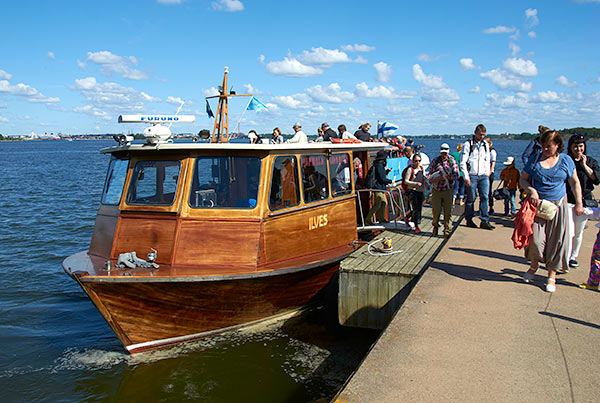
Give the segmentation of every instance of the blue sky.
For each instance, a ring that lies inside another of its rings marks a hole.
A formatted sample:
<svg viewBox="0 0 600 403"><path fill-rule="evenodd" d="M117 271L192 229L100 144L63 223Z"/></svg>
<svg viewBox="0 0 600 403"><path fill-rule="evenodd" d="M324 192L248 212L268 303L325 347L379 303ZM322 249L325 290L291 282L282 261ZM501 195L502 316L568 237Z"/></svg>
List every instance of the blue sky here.
<svg viewBox="0 0 600 403"><path fill-rule="evenodd" d="M175 113L181 99L185 102L182 113L196 115L196 123L173 127L174 132L194 132L214 125L205 112L205 96L214 94L221 81L224 65L229 67L229 84L239 93L251 92L270 109L245 112L239 130L269 132L276 126L291 134L294 121L302 122L306 134L315 134L318 124L327 121L333 128L342 123L352 131L363 122L391 121L400 127L398 134L471 133L478 123L485 123L489 133L535 131L539 123L554 128L600 126L600 0L485 1L317 1L199 0L59 1L4 0L0 4L0 134L13 135L35 133L119 133L144 129L140 124L117 124L119 113ZM248 101L242 98L230 100L230 129L235 127Z"/></svg>

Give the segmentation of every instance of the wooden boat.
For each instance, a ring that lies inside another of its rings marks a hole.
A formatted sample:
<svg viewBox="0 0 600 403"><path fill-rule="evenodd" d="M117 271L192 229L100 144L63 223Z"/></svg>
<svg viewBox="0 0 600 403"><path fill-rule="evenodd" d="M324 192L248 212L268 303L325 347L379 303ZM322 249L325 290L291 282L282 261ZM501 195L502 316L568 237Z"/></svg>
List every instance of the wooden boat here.
<svg viewBox="0 0 600 403"><path fill-rule="evenodd" d="M357 238L357 197L352 170L352 159L357 156L368 165L369 155L385 146L379 143L344 144L320 143L278 145L226 143L166 143L158 141L154 144L123 144L100 151L111 156L89 249L64 259L63 268L83 289L129 352L134 353L159 348L237 328L299 309L314 301L334 276L342 259L354 250ZM134 251L141 257L156 250L155 262L159 267L115 268L120 254Z"/></svg>

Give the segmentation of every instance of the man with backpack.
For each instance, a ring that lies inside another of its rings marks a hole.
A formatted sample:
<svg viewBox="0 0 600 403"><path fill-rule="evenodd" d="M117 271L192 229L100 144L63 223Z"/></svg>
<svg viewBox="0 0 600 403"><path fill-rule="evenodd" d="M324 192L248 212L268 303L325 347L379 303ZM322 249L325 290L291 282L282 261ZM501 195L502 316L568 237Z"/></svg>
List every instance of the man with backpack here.
<svg viewBox="0 0 600 403"><path fill-rule="evenodd" d="M482 124L478 124L475 130L474 136L463 144L463 148L461 154L460 169L464 175L466 197L465 212L466 223L467 227L477 228L477 225L473 222L475 201L478 192L480 200L480 216L481 222L479 227L483 229L490 230L495 229L489 222L488 200L490 185L489 177L491 160L489 147L484 140L486 133L486 127Z"/></svg>

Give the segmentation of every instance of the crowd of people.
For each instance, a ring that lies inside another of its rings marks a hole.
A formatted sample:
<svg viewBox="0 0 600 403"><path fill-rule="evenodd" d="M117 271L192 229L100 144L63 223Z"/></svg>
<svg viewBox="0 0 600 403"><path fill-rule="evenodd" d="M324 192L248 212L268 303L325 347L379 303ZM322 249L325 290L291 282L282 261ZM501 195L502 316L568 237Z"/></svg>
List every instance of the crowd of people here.
<svg viewBox="0 0 600 403"><path fill-rule="evenodd" d="M562 137L555 131L543 126L538 127L539 135L528 144L521 156L524 168L520 173L515 164L515 156L510 156L504 161L498 188L494 192L493 185L497 154L492 141L487 136L484 124L477 125L471 138L458 146L451 154L449 144L441 144L439 155L430 162L428 172L423 168L425 156L411 140L400 136L387 139L383 137L377 139L370 134L371 124L362 123L352 135L342 123L335 132L326 122L319 127L315 143L337 139L386 142L392 147L378 152L374 162L373 204L366 217L365 225L372 225L374 216L379 223L385 221L388 200L384 192L393 182L387 177L386 160L389 150L397 150L408 159L408 166L402 173L402 189L407 198L415 233L420 235L421 210L427 194L431 195L433 235L437 236L442 225L444 237L449 237L451 232L451 213L453 204L464 205L466 227L494 230L489 220L494 213L494 197L504 200L504 215L515 219L515 233L512 240L519 239L530 266L523 276L524 282L531 282L541 263L547 271L546 292L556 291L556 274L579 266L578 257L583 238L583 231L589 219L600 220L600 208L592 193L594 186L600 185L600 166L595 159L587 155L586 140L582 135L572 135L568 140L566 151ZM588 281L579 287L598 290L600 280L600 230L594 245ZM261 138L253 130L248 133L251 143L285 143L280 128L275 128L270 140ZM293 125L294 135L286 143L305 143L310 142L299 122ZM356 184L364 178L360 158L353 161ZM479 198L479 212L474 209ZM479 217L479 226L474 222L475 217ZM439 222L443 213L443 223Z"/></svg>

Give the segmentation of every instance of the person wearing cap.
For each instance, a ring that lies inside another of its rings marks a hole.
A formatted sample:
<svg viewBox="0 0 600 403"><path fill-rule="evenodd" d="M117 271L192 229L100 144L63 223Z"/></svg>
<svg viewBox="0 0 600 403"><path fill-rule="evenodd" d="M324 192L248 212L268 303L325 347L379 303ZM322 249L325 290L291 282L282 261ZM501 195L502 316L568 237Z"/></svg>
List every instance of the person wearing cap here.
<svg viewBox="0 0 600 403"><path fill-rule="evenodd" d="M295 134L292 138L287 141L287 143L307 143L308 141L306 134L302 131L302 127L300 123L296 122L293 126L293 131L294 129Z"/></svg>
<svg viewBox="0 0 600 403"><path fill-rule="evenodd" d="M594 186L600 184L600 170L598 162L593 158L586 155L586 144L585 137L580 134L571 135L568 141L567 154L571 157L575 164L576 172L581 186L583 203L583 207L598 207L598 202L594 200L592 193ZM572 214L573 221L574 235L572 239L572 249L569 259L569 267L576 268L579 266L577 259L582 241L583 233L588 217L584 214L578 216ZM567 202L574 206L576 198L571 189L567 186Z"/></svg>
<svg viewBox="0 0 600 403"><path fill-rule="evenodd" d="M495 229L489 222L488 200L490 184L489 178L491 162L490 149L488 145L484 140L486 133L486 127L482 124L478 124L472 138L463 143L463 148L461 154L460 168L463 173L466 189L466 194L465 215L467 227L478 228L473 221L475 200L478 193L480 200L479 212L481 221L480 228L490 230Z"/></svg>
<svg viewBox="0 0 600 403"><path fill-rule="evenodd" d="M433 212L433 218L432 222L433 228L433 235L437 237L439 229L439 219L443 206L444 218L444 236L449 237L451 233L451 225L452 205L454 182L459 178L458 165L455 159L449 155L450 148L447 143L443 143L440 148L440 155L433 160L429 166L429 181L432 185L432 193L431 200Z"/></svg>
<svg viewBox="0 0 600 403"><path fill-rule="evenodd" d="M510 208L510 215L512 216L516 215L516 202L515 200L516 192L520 178L520 174L515 165L514 157L510 156L503 163L506 167L501 171L500 176L500 180L504 182L504 187L508 190L510 197L504 200L504 215L507 216L509 215L509 206Z"/></svg>
<svg viewBox="0 0 600 403"><path fill-rule="evenodd" d="M386 165L387 153L384 149L377 152L373 165L375 177L375 184L373 189L386 190L388 184L393 182L387 178ZM387 200L385 192L381 191L373 191L374 199L374 203L365 218L365 225L373 225L372 218L374 214L378 222L381 223L385 221L385 212L387 209Z"/></svg>
<svg viewBox="0 0 600 403"><path fill-rule="evenodd" d="M328 123L322 123L321 128L323 131L323 141L331 141L332 138L339 138L339 137L335 131L331 129Z"/></svg>

